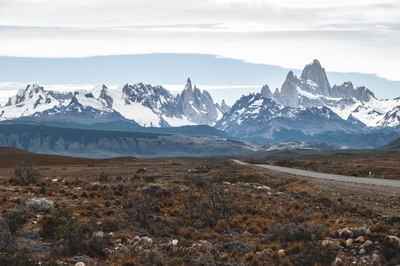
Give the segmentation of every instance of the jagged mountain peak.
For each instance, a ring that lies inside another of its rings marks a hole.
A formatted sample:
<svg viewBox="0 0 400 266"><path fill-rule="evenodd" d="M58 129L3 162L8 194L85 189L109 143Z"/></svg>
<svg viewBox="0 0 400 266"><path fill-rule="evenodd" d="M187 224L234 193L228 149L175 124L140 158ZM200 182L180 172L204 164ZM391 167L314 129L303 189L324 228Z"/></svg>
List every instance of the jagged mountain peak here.
<svg viewBox="0 0 400 266"><path fill-rule="evenodd" d="M39 86L39 85L35 83L33 84L27 85L25 89L22 89L17 93L14 104L16 105L21 103L25 101L34 98L37 94L38 96L36 97L43 97L46 92L43 87Z"/></svg>
<svg viewBox="0 0 400 266"><path fill-rule="evenodd" d="M192 83L190 78L188 78L186 82L186 84L184 90L185 92L185 90L190 91L192 91L193 90ZM196 89L196 86L195 87Z"/></svg>
<svg viewBox="0 0 400 266"><path fill-rule="evenodd" d="M27 102L34 102L35 104L34 108L42 103L47 103L47 104L51 102L56 94L54 93L50 93L50 91L47 91L42 87L35 83L33 84L27 85L25 89L23 89L19 90L17 94L14 96L9 98L9 100L5 107L10 106L16 106L20 107L24 106Z"/></svg>
<svg viewBox="0 0 400 266"><path fill-rule="evenodd" d="M377 99L376 98L374 94L374 93L367 88L363 86L359 87L357 87L355 91L355 97L359 100L368 102L371 98Z"/></svg>
<svg viewBox="0 0 400 266"><path fill-rule="evenodd" d="M104 84L103 84L101 85L100 85L94 88L93 90L95 91L99 91L101 93L99 94L104 93L108 91L108 87Z"/></svg>
<svg viewBox="0 0 400 266"><path fill-rule="evenodd" d="M263 97L272 99L273 97L273 95L268 85L266 83L262 88L261 90L261 94Z"/></svg>
<svg viewBox="0 0 400 266"><path fill-rule="evenodd" d="M202 97L206 98L207 99L212 100L212 97L208 91L204 90L202 92Z"/></svg>
<svg viewBox="0 0 400 266"><path fill-rule="evenodd" d="M36 83L28 85L27 86L25 90L26 91L30 90L35 92L36 93L40 92L38 91L43 91L44 89L44 88L40 86Z"/></svg>
<svg viewBox="0 0 400 266"><path fill-rule="evenodd" d="M321 63L315 58L312 63L305 66L302 73L300 78L301 82L309 86L305 86L307 91L317 94L327 96L331 96L331 87L329 82L324 68L322 68Z"/></svg>
<svg viewBox="0 0 400 266"><path fill-rule="evenodd" d="M281 88L281 92L278 96L280 102L286 105L291 106L298 106L299 102L297 92L297 87L296 82L297 78L293 73L292 71L289 71L285 80Z"/></svg>
<svg viewBox="0 0 400 266"><path fill-rule="evenodd" d="M15 96L10 97L6 105L0 109L0 120L8 120L13 119L24 116L30 116L35 114L40 113L46 110L62 106L65 102L70 100L74 95L71 93L62 93L51 91L47 91L42 87L35 83L26 86L26 88L19 90Z"/></svg>
<svg viewBox="0 0 400 266"><path fill-rule="evenodd" d="M199 124L214 125L221 116L222 118L222 113L228 108L221 109L219 105L215 104L210 94L206 90L201 91L195 84L193 87L190 78L188 78L184 89L181 94L178 94L175 101L176 107L175 115L179 117L183 115L190 121Z"/></svg>
<svg viewBox="0 0 400 266"><path fill-rule="evenodd" d="M302 80L312 80L315 82L317 82L319 77L318 78L319 73L324 72L325 70L322 66L320 62L316 59L314 59L311 63L306 65L304 68L300 78Z"/></svg>

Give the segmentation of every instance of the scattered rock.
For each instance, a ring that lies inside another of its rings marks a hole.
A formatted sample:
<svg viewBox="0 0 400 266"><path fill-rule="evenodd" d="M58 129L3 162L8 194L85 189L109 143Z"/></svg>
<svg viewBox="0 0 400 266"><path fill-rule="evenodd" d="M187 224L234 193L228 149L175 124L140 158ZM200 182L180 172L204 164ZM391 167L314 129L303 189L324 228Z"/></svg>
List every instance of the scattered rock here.
<svg viewBox="0 0 400 266"><path fill-rule="evenodd" d="M256 255L260 257L268 257L272 258L273 256L272 249L266 249L261 252L256 252Z"/></svg>
<svg viewBox="0 0 400 266"><path fill-rule="evenodd" d="M360 243L364 243L365 241L364 237L362 236L360 236L353 241Z"/></svg>
<svg viewBox="0 0 400 266"><path fill-rule="evenodd" d="M95 237L104 237L105 235L106 234L102 231L96 231L98 232L94 232L93 235Z"/></svg>
<svg viewBox="0 0 400 266"><path fill-rule="evenodd" d="M352 238L348 238L350 239L347 239L346 244L347 247L349 247L353 245L354 241Z"/></svg>
<svg viewBox="0 0 400 266"><path fill-rule="evenodd" d="M365 240L365 244L364 242L360 247L360 249L363 249L369 247L373 245L372 241L368 240L366 242Z"/></svg>
<svg viewBox="0 0 400 266"><path fill-rule="evenodd" d="M209 252L212 248L213 245L208 241L206 240L200 240L200 248L201 250Z"/></svg>
<svg viewBox="0 0 400 266"><path fill-rule="evenodd" d="M340 247L340 245L338 241L336 240L328 239L324 239L326 240L323 240L321 244L323 248L324 247Z"/></svg>
<svg viewBox="0 0 400 266"><path fill-rule="evenodd" d="M398 243L396 244L400 245L400 238L399 238L395 236L389 236L390 242L393 243Z"/></svg>
<svg viewBox="0 0 400 266"><path fill-rule="evenodd" d="M259 189L271 190L271 188L267 186L261 185L263 186L257 186L254 188Z"/></svg>
<svg viewBox="0 0 400 266"><path fill-rule="evenodd" d="M344 263L341 259L337 257L333 263L332 266L339 266L344 265Z"/></svg>
<svg viewBox="0 0 400 266"><path fill-rule="evenodd" d="M379 232L384 233L386 232L386 228L380 224L379 223L375 223L371 225L368 229L372 232Z"/></svg>
<svg viewBox="0 0 400 266"><path fill-rule="evenodd" d="M85 266L85 263L81 262L78 262L74 265L77 266Z"/></svg>
<svg viewBox="0 0 400 266"><path fill-rule="evenodd" d="M366 254L366 250L364 249L360 249L359 252L360 255Z"/></svg>
<svg viewBox="0 0 400 266"><path fill-rule="evenodd" d="M351 232L346 226L346 228L339 230L338 233L339 237L344 238L346 239L350 237L351 233Z"/></svg>
<svg viewBox="0 0 400 266"><path fill-rule="evenodd" d="M376 232L373 232L368 229L367 228L366 235L366 236L373 237L377 237L380 235Z"/></svg>
<svg viewBox="0 0 400 266"><path fill-rule="evenodd" d="M139 240L139 245L145 248L150 248L153 244L153 240L151 238L147 237L141 237Z"/></svg>
<svg viewBox="0 0 400 266"><path fill-rule="evenodd" d="M171 243L173 246L177 246L178 245L178 241L179 240L175 239L171 241Z"/></svg>
<svg viewBox="0 0 400 266"><path fill-rule="evenodd" d="M379 250L375 250L370 254L374 255L375 254L379 254Z"/></svg>

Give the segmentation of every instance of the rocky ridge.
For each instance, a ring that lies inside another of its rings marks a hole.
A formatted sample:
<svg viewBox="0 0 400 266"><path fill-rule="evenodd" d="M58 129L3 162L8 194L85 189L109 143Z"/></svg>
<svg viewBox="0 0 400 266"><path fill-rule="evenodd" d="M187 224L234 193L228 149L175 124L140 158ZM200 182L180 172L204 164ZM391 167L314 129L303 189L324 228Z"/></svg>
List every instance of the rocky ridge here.
<svg viewBox="0 0 400 266"><path fill-rule="evenodd" d="M127 84L116 89L109 89L104 84L91 90L85 90L68 93L60 93L49 91L35 84L28 86L10 99L6 105L0 108L0 120L15 123L45 123L50 126L82 127L103 125L103 129L110 126L118 130L137 130L142 127L161 128L178 127L188 125L207 125L226 132L229 137L239 138L262 143L274 143L284 141L324 142L329 145L345 148L374 148L379 147L370 141L372 135L377 134L383 139L378 145L385 145L400 136L400 98L389 100L378 100L370 90L362 86L356 87L350 81L331 86L325 70L317 59L308 64L298 78L291 70L287 75L280 90L271 91L268 85L263 86L260 93L247 95L240 98L231 109L224 101L220 104L214 102L208 91L202 91L188 79L182 92L175 96L161 86L155 86L139 83L132 85Z"/></svg>
<svg viewBox="0 0 400 266"><path fill-rule="evenodd" d="M300 141L325 142L335 145L357 148L373 148L365 143L350 143L353 141L337 141L339 137L354 135L365 135L379 132L384 134L392 132L400 133L399 99L389 100L378 100L370 90L362 86L355 88L351 82L345 82L341 85L330 86L325 70L317 59L310 64L306 65L299 79L291 70L288 74L280 89L272 93L268 85L263 86L260 93L244 96L235 103L230 111L216 124L216 128L227 132L229 136L265 142L275 142L296 140ZM269 103L265 105L265 99L269 99ZM390 138L388 142L395 140Z"/></svg>
<svg viewBox="0 0 400 266"><path fill-rule="evenodd" d="M114 121L123 121L146 127L164 127L188 125L206 125L213 126L224 112L228 111L230 107L223 102L219 104L215 104L210 94L206 91L201 92L195 85L193 88L189 78L182 93L175 97L168 90L161 86L153 86L140 83L132 85L127 84L114 90L110 89L104 85L99 86L89 91L83 90L66 93L60 93L52 91L48 91L36 84L29 85L24 89L19 91L16 96L11 97L6 105L0 108L0 120L5 121L33 117L37 120L73 121L85 124L102 123Z"/></svg>

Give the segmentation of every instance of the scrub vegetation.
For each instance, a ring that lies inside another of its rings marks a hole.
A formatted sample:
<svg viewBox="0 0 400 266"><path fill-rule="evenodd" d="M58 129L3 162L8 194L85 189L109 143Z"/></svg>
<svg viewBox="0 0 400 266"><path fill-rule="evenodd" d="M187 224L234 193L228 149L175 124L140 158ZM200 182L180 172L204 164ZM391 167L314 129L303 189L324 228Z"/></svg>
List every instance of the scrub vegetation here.
<svg viewBox="0 0 400 266"><path fill-rule="evenodd" d="M325 187L317 186L311 181L297 177L237 164L226 159L167 159L147 161L129 157L101 160L80 159L47 155L34 155L21 151L8 148L0 152L1 161L0 196L1 203L0 234L0 265L45 265L74 265L80 261L88 265L324 265L382 265L395 265L400 263L400 250L398 241L400 226L400 216L395 208L390 211L376 210L374 199L356 201L344 194L339 196ZM35 173L34 178L22 178L19 169L23 160L23 165ZM400 200L399 195L391 194L393 200Z"/></svg>

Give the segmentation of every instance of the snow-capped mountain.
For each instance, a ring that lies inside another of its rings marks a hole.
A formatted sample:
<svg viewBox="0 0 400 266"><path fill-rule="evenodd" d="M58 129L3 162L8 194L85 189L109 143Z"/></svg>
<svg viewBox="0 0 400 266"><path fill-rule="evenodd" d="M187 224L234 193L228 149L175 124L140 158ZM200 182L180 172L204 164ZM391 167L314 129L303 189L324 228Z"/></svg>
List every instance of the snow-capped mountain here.
<svg viewBox="0 0 400 266"><path fill-rule="evenodd" d="M299 79L291 70L282 85L281 89L272 93L267 85L263 86L261 93L244 96L235 103L229 112L225 113L224 117L216 123L216 128L227 132L230 136L260 141L273 142L291 140L314 140L319 136L339 136L383 132L395 132L400 133L400 99L388 100L378 100L371 91L364 87L355 88L351 82L346 82L339 86L335 85L331 87L324 69L318 60L314 60L311 64L306 65Z"/></svg>
<svg viewBox="0 0 400 266"><path fill-rule="evenodd" d="M155 86L139 83L132 85L127 84L113 90L104 85L89 90L81 90L73 92L63 93L48 91L36 84L29 85L10 98L6 106L0 106L0 121L14 120L20 123L43 123L53 126L64 126L67 122L69 127L78 127L104 129L138 130L144 127L161 128L165 132L170 127L201 125L214 126L214 131L223 130L231 137L270 143L291 140L314 142L324 142L336 146L359 147L374 147L386 144L400 135L400 98L389 100L378 100L370 90L362 86L356 88L350 81L331 86L325 71L317 59L304 67L304 69L299 79L291 70L279 90L272 92L266 84L259 93L242 96L232 108L224 103L216 104L209 93L198 88L188 79L181 93L175 96L162 86Z"/></svg>
<svg viewBox="0 0 400 266"><path fill-rule="evenodd" d="M173 113L177 117L184 117L193 123L198 124L215 125L218 120L223 117L224 108L226 108L226 105L222 107L214 104L213 100L210 94L206 91L201 92L196 86L192 87L191 79L188 79L185 87L181 94L177 95L175 104L176 108ZM223 101L222 105L226 104Z"/></svg>
<svg viewBox="0 0 400 266"><path fill-rule="evenodd" d="M332 134L350 134L359 133L356 127L341 118L335 113L327 107L317 107L295 108L276 103L273 99L265 98L260 93L251 95L244 96L236 102L229 113L225 114L224 118L217 123L216 128L227 132L229 136L240 138L258 140L266 140L281 141L289 139L306 139L306 136L311 136L317 134L323 134L329 132Z"/></svg>
<svg viewBox="0 0 400 266"><path fill-rule="evenodd" d="M363 86L355 88L350 81L345 82L341 85L335 85L331 87L326 75L325 70L317 59L305 67L301 75L300 79L291 72L289 72L282 86L280 91L271 92L266 85L262 90L262 95L286 106L299 108L312 107L319 107L326 106L339 115L342 119L360 122L366 126L371 128L384 127L397 127L396 119L388 118L387 114L395 112L396 108L400 105L399 99L382 101L377 99L371 91Z"/></svg>
<svg viewBox="0 0 400 266"><path fill-rule="evenodd" d="M15 96L9 98L9 100L6 105L0 108L0 120L6 120L18 118L24 116L30 116L36 113L45 111L52 108L65 106L73 97L73 93L63 93L48 91L36 84L28 85L25 89L21 89Z"/></svg>
<svg viewBox="0 0 400 266"><path fill-rule="evenodd" d="M164 127L190 125L206 125L213 126L229 108L224 102L220 105L214 103L212 98L207 91L201 92L195 85L192 89L190 78L187 83L182 93L175 97L166 89L161 86L153 86L140 83L132 85L127 84L116 89L109 89L104 85L98 86L91 90L83 90L67 93L60 93L48 91L36 84L28 85L26 89L19 91L17 95L10 98L8 103L4 107L0 107L0 120L27 119L35 118L37 120L71 122L85 124L118 122L122 121L145 127Z"/></svg>

